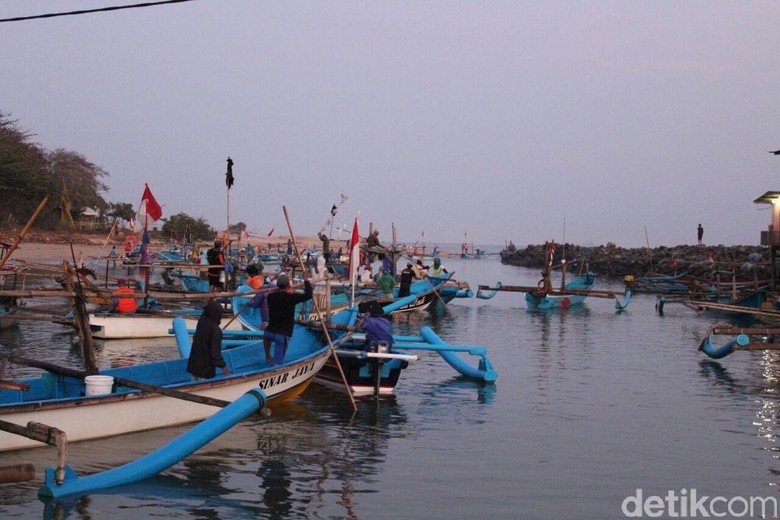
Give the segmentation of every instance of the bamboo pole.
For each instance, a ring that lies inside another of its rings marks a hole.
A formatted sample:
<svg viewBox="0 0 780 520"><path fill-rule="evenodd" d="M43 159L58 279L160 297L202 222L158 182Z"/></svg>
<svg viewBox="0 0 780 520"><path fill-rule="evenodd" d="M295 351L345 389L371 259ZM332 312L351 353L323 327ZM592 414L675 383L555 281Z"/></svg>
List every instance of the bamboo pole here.
<svg viewBox="0 0 780 520"><path fill-rule="evenodd" d="M25 226L16 239L14 243L0 262L0 268L2 268L17 248L33 223L42 210L49 198L48 193L41 202Z"/></svg>
<svg viewBox="0 0 780 520"><path fill-rule="evenodd" d="M82 344L82 353L84 365L88 372L97 374L98 371L92 335L89 323L89 319L84 302L85 300L80 284L72 282L74 273L67 261L63 260L63 267L66 274L66 283L70 291L74 292L73 302L74 310L74 318Z"/></svg>
<svg viewBox="0 0 780 520"><path fill-rule="evenodd" d="M316 299L312 298L313 305L324 334L331 350L331 356L333 357L340 374L345 387L345 390L351 402L354 411L357 411L357 405L337 355L326 324L325 323L321 312L317 303ZM283 205L283 210L297 258L303 272L304 280L307 280L306 270L302 260L295 236L286 207Z"/></svg>

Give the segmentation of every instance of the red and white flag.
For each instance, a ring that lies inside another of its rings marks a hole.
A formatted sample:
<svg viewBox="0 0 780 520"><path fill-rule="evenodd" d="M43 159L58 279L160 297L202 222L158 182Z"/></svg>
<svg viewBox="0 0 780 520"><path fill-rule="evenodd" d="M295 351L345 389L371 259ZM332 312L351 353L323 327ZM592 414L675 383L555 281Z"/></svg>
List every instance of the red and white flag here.
<svg viewBox="0 0 780 520"><path fill-rule="evenodd" d="M358 227L358 221L356 217L355 219L349 246L350 255L349 256L349 265L348 269L349 277L353 286L354 287L357 276L357 272L360 262L359 240Z"/></svg>
<svg viewBox="0 0 780 520"><path fill-rule="evenodd" d="M137 216L139 221L144 223L144 227L148 226L149 221L154 222L160 219L162 215L162 211L161 207L156 200L149 189L148 184L145 184L145 188L142 197Z"/></svg>

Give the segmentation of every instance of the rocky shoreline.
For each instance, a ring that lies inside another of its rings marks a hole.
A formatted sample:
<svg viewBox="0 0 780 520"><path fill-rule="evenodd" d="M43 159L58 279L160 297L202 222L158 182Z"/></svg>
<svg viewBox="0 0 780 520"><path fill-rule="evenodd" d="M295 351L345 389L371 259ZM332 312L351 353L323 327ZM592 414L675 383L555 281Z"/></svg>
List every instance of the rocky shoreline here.
<svg viewBox="0 0 780 520"><path fill-rule="evenodd" d="M570 265L576 261L587 261L590 270L598 275L621 279L628 275L641 276L652 274L672 275L686 272L690 275L705 278L715 278L718 274L731 276L734 271L738 279L769 279L771 274L769 249L761 246L700 246L682 245L670 247L663 246L655 248L623 248L612 245L593 247L583 247L572 244L555 244L553 265L560 265L565 251L565 257ZM543 245L530 245L524 249L519 249L513 252L502 251L501 260L503 264L543 269L547 244ZM579 267L572 266L570 272Z"/></svg>

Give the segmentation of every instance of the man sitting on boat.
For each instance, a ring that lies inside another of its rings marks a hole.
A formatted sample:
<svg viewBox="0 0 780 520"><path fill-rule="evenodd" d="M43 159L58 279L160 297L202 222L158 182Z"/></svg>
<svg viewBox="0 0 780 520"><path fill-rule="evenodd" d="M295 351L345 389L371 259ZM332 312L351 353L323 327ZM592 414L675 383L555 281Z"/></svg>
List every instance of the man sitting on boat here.
<svg viewBox="0 0 780 520"><path fill-rule="evenodd" d="M129 287L128 281L121 277L118 281L118 288L113 293L113 302L109 312L132 313L136 312L138 305L136 299L131 296L125 296L128 295L132 295L134 292L133 288Z"/></svg>
<svg viewBox="0 0 780 520"><path fill-rule="evenodd" d="M389 351L393 344L393 337L390 322L384 316L384 311L382 305L377 300L361 303L358 308L359 312L364 313L368 312L369 316L363 321L362 327L365 331L365 341L363 350L378 350L378 345L382 344L386 344Z"/></svg>

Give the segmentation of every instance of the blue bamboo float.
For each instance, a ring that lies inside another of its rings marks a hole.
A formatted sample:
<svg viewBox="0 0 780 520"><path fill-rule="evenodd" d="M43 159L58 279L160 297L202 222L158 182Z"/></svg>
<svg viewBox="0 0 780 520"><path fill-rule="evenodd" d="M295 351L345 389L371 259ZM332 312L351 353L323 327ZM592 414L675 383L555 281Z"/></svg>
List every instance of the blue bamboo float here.
<svg viewBox="0 0 780 520"><path fill-rule="evenodd" d="M713 346L713 334L708 334L699 346L699 350L703 352L710 357L714 359L721 359L731 354L734 350L734 346L746 347L749 343L749 337L745 334L740 334L725 344L719 347Z"/></svg>
<svg viewBox="0 0 780 520"><path fill-rule="evenodd" d="M154 476L184 459L265 405L268 396L259 388L253 389L176 439L141 458L116 468L84 477L80 477L69 466L65 466L65 477L63 482L58 484L55 478L56 471L52 468L45 468L45 484L39 489L38 496L56 498L79 493L88 493L98 490L138 481Z"/></svg>

